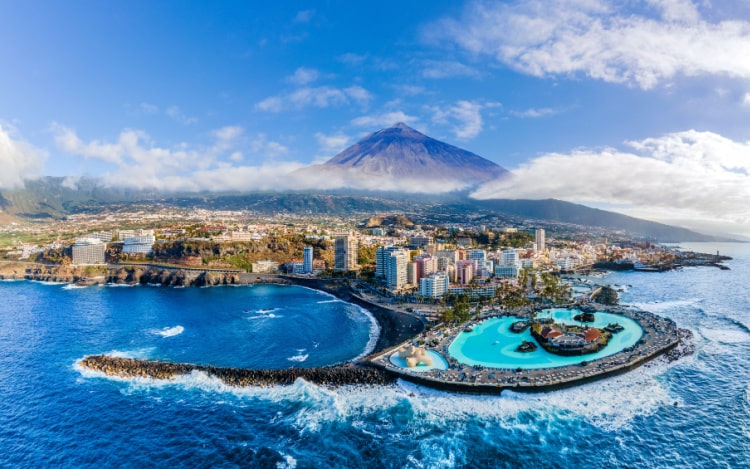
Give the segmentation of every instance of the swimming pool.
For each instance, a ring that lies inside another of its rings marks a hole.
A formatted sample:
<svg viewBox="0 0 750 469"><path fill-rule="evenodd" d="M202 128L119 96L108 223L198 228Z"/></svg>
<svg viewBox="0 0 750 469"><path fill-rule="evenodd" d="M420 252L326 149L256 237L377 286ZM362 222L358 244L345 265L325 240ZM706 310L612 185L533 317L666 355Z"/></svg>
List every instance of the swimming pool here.
<svg viewBox="0 0 750 469"><path fill-rule="evenodd" d="M390 362L394 365L409 371L422 372L429 371L434 369L441 370L445 370L449 367L446 359L440 354L432 350L427 350L426 352L428 356L432 357L433 365L429 366L424 365L420 365L413 367L407 367L405 359L398 357L398 353L393 353L390 357Z"/></svg>
<svg viewBox="0 0 750 469"><path fill-rule="evenodd" d="M520 319L515 317L501 317L489 319L476 325L471 332L461 332L448 348L449 354L459 362L468 365L479 365L492 368L529 369L552 368L578 364L584 361L591 361L609 356L637 343L644 331L636 321L621 315L604 312L597 312L595 322L589 324L600 329L611 323L618 323L625 328L622 332L614 334L608 345L597 353L566 357L549 353L540 346L536 351L526 353L516 352L516 348L524 340L537 343L531 336L529 329L519 334L509 331L509 326ZM539 313L538 318L552 317L556 322L574 325L579 323L572 318L581 311L555 308Z"/></svg>

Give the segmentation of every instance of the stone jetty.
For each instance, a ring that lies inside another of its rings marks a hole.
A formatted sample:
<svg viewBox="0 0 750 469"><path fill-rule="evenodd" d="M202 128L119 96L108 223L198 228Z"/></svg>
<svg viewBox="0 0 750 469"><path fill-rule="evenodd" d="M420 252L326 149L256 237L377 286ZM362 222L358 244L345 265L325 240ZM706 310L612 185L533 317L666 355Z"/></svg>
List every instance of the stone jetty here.
<svg viewBox="0 0 750 469"><path fill-rule="evenodd" d="M112 376L131 378L171 379L197 371L203 372L210 376L221 379L227 385L240 387L249 386L263 387L278 385L288 385L300 378L312 383L324 386L333 387L348 385L389 385L396 379L393 375L382 369L354 364L314 368L266 369L229 368L189 364L142 360L104 355L90 355L82 359L79 363L82 367Z"/></svg>

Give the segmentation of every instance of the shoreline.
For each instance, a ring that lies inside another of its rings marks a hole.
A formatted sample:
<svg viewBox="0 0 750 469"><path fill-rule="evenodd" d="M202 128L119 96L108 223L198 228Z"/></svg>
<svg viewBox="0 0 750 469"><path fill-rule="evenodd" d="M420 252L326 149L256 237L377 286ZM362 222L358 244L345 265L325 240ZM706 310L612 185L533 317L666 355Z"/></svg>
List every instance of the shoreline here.
<svg viewBox="0 0 750 469"><path fill-rule="evenodd" d="M385 373L390 376L391 382L398 378L437 389L465 393L498 394L507 389L526 392L542 392L571 387L628 372L666 354L670 362L692 352L689 331L678 329L674 321L644 311L598 305L596 310L625 315L639 323L644 330L643 336L633 348L589 363L560 367L521 371L460 364L448 354L447 347L467 324L452 327L450 338L441 336L440 345L429 348L441 354L449 363L449 370L434 370L426 372L414 372L394 366L388 359L397 348L422 340L428 344L437 338L435 329L427 330L423 319L362 298L345 282L336 280L265 274L244 274L233 278L233 282L204 285L188 284L195 286L247 285L264 284L294 285L320 291L366 310L375 320L380 330L372 350L344 364L327 367L274 370L238 369L126 359L115 366L106 360L98 362L114 366L112 374L122 376L170 377L182 370L196 370L209 372L219 376L245 376L229 380L237 385L254 385L253 383L288 383L291 376L326 385L363 384L378 384L382 378L375 378L370 382L362 375L349 373L351 369L377 370L376 375ZM0 271L0 280L29 280L63 284L76 282L50 280L48 276L26 271L22 278L9 278L5 272ZM106 284L104 280L112 277L101 276L89 285ZM122 266L111 266L106 270L121 272ZM113 285L134 285L122 281L109 283ZM470 320L469 325L488 318ZM199 271L198 277L211 271ZM96 370L96 366L86 366Z"/></svg>
<svg viewBox="0 0 750 469"><path fill-rule="evenodd" d="M449 328L448 333L440 336L440 332L429 331L414 338L411 342L424 341L426 348L441 354L449 363L449 369L418 372L392 365L389 359L395 349L384 352L370 360L373 365L389 371L408 381L434 388L455 392L497 394L505 390L528 392L543 392L566 388L595 381L628 372L665 354L670 362L693 353L694 348L689 341L693 333L684 329L678 329L673 320L648 312L618 307L597 306L597 311L608 312L625 316L636 321L643 330L643 335L635 345L612 355L591 361L582 360L581 363L550 368L528 369L510 369L468 365L459 362L448 353L448 347L467 325L472 325L490 318L474 319L468 323ZM437 339L437 345L429 346ZM499 316L512 316L507 313Z"/></svg>

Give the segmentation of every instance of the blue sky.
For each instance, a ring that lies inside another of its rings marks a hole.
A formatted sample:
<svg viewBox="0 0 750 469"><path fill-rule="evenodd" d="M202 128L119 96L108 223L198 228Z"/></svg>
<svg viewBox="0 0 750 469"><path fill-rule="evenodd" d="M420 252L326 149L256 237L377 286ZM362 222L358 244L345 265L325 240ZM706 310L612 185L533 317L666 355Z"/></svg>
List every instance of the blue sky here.
<svg viewBox="0 0 750 469"><path fill-rule="evenodd" d="M331 156L368 133L402 121L434 137L473 151L511 170L514 177L478 188L475 197L560 198L708 231L750 234L750 15L750 3L743 1L644 0L640 1L569 0L490 2L379 1L275 2L25 2L8 0L0 3L0 163L0 189L14 188L39 175L72 176L98 176L108 184L181 190L283 188L289 172Z"/></svg>

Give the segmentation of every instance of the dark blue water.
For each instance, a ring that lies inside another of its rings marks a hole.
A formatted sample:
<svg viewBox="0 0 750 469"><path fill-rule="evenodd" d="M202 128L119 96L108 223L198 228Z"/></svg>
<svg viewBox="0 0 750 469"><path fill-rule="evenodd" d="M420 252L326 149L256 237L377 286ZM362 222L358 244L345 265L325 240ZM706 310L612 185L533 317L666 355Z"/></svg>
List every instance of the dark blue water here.
<svg viewBox="0 0 750 469"><path fill-rule="evenodd" d="M262 286L247 288L179 289L141 287L70 289L27 282L0 283L0 467L64 466L69 467L134 467L175 465L181 467L577 467L747 467L750 450L750 246L728 245L719 248L735 258L729 271L707 268L686 269L680 272L611 274L602 281L629 286L622 299L668 317L694 331L697 354L672 364L661 362L619 377L563 391L531 395L509 393L502 396L466 396L437 392L403 383L388 387L348 387L330 390L299 381L290 387L232 389L199 373L173 381L109 379L79 370L74 363L85 354L104 353L221 365L278 367L312 366L352 359L366 349L372 321L356 308L311 291L297 288ZM700 250L711 252L717 248L703 245Z"/></svg>

